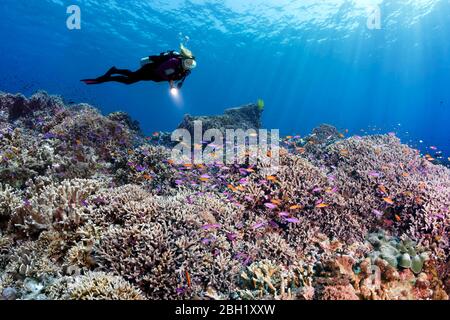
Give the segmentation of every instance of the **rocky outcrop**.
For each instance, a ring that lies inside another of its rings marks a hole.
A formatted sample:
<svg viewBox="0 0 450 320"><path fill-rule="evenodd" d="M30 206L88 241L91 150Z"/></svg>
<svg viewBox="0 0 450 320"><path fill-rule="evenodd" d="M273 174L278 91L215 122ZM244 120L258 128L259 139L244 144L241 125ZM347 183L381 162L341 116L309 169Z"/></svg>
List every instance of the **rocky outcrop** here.
<svg viewBox="0 0 450 320"><path fill-rule="evenodd" d="M202 130L204 132L210 129L219 129L223 132L228 129L240 129L244 130L253 129L261 129L261 123L262 109L256 104L249 104L244 106L225 110L224 115L208 116L196 116L186 115L178 128L188 129L193 134L194 126L194 121L202 121Z"/></svg>

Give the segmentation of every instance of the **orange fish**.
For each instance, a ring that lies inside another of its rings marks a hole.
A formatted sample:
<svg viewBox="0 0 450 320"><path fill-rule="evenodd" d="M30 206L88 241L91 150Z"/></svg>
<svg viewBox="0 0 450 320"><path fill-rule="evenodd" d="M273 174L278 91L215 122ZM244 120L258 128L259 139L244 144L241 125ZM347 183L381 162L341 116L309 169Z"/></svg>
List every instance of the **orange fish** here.
<svg viewBox="0 0 450 320"><path fill-rule="evenodd" d="M230 184L226 187L229 189L234 192L238 191L237 190L233 185Z"/></svg>
<svg viewBox="0 0 450 320"><path fill-rule="evenodd" d="M405 177L409 177L410 175L410 174L405 172L401 174L403 175L401 176Z"/></svg>
<svg viewBox="0 0 450 320"><path fill-rule="evenodd" d="M169 165L173 165L175 162L174 161L170 159L170 160L167 161Z"/></svg>
<svg viewBox="0 0 450 320"><path fill-rule="evenodd" d="M292 139L294 137L290 136L285 137L288 139Z"/></svg>
<svg viewBox="0 0 450 320"><path fill-rule="evenodd" d="M249 173L253 173L256 171L254 169L250 168L249 168L245 170Z"/></svg>
<svg viewBox="0 0 450 320"><path fill-rule="evenodd" d="M291 210L295 210L302 209L302 206L298 205L293 205L288 208Z"/></svg>
<svg viewBox="0 0 450 320"><path fill-rule="evenodd" d="M321 203L317 205L316 204L316 208L324 208L329 207L329 205L325 203Z"/></svg>
<svg viewBox="0 0 450 320"><path fill-rule="evenodd" d="M280 200L273 199L272 201L271 199L271 203L272 203L279 206L282 204Z"/></svg>
<svg viewBox="0 0 450 320"><path fill-rule="evenodd" d="M145 174L144 173L143 178L147 180L151 180L154 178L148 174Z"/></svg>
<svg viewBox="0 0 450 320"><path fill-rule="evenodd" d="M191 168L194 166L191 164L187 163L183 165L183 166L187 168Z"/></svg>
<svg viewBox="0 0 450 320"><path fill-rule="evenodd" d="M209 181L209 178L203 177L202 177L198 179L201 180L199 181L205 182Z"/></svg>
<svg viewBox="0 0 450 320"><path fill-rule="evenodd" d="M388 193L386 187L383 185L379 185L378 187L379 191L380 191L385 194L386 194Z"/></svg>
<svg viewBox="0 0 450 320"><path fill-rule="evenodd" d="M272 152L270 151L267 152L267 157L271 158L272 156Z"/></svg>
<svg viewBox="0 0 450 320"><path fill-rule="evenodd" d="M185 271L186 279L188 287L191 287L191 278L189 273L187 270Z"/></svg>
<svg viewBox="0 0 450 320"><path fill-rule="evenodd" d="M274 176L267 176L267 180L270 181L275 181L278 179Z"/></svg>
<svg viewBox="0 0 450 320"><path fill-rule="evenodd" d="M414 202L419 205L423 203L423 199L419 196L417 196L416 198L415 196Z"/></svg>
<svg viewBox="0 0 450 320"><path fill-rule="evenodd" d="M399 221L400 223L401 219L399 215L395 215L395 218L398 223Z"/></svg>
<svg viewBox="0 0 450 320"><path fill-rule="evenodd" d="M345 137L344 134L340 133L339 134L339 138L344 138Z"/></svg>
<svg viewBox="0 0 450 320"><path fill-rule="evenodd" d="M392 205L393 203L394 205L394 201L389 197L386 197L382 199L387 203Z"/></svg>

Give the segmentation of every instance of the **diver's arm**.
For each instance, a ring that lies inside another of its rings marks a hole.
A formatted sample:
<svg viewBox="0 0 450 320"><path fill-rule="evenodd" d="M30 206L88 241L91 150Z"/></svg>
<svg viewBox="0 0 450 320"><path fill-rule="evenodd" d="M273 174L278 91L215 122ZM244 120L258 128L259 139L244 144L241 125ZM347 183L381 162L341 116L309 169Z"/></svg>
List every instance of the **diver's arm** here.
<svg viewBox="0 0 450 320"><path fill-rule="evenodd" d="M188 71L178 83L177 85L178 89L181 89L184 83L184 82L189 74L190 74L190 71Z"/></svg>

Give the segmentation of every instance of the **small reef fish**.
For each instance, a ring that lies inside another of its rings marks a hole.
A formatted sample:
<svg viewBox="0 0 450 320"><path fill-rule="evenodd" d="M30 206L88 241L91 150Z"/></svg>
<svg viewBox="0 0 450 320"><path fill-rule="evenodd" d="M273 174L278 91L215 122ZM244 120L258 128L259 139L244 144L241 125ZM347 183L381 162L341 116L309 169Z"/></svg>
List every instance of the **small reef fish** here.
<svg viewBox="0 0 450 320"><path fill-rule="evenodd" d="M381 218L384 214L384 213L378 210L374 209L372 212L377 218Z"/></svg>
<svg viewBox="0 0 450 320"><path fill-rule="evenodd" d="M190 289L192 283L191 282L191 278L189 273L186 269L185 273L187 284Z"/></svg>
<svg viewBox="0 0 450 320"><path fill-rule="evenodd" d="M300 205L293 205L288 208L291 210L298 210L304 208Z"/></svg>
<svg viewBox="0 0 450 320"><path fill-rule="evenodd" d="M273 199L272 201L271 199L271 203L275 205L280 206L282 204L280 200Z"/></svg>
<svg viewBox="0 0 450 320"><path fill-rule="evenodd" d="M274 176L267 176L267 178L265 178L269 181L273 181L271 182L277 181L277 178Z"/></svg>
<svg viewBox="0 0 450 320"><path fill-rule="evenodd" d="M368 174L370 177L381 177L382 174L379 172L372 170L373 171L369 171Z"/></svg>
<svg viewBox="0 0 450 320"><path fill-rule="evenodd" d="M205 230L213 229L217 229L221 228L221 225L219 224L208 224L201 227L201 228Z"/></svg>
<svg viewBox="0 0 450 320"><path fill-rule="evenodd" d="M325 203L320 203L316 205L316 208L324 208L329 207L329 205Z"/></svg>
<svg viewBox="0 0 450 320"><path fill-rule="evenodd" d="M252 226L252 230L253 229L255 230L260 228L266 225L268 223L266 222L260 222L262 223L258 223Z"/></svg>
<svg viewBox="0 0 450 320"><path fill-rule="evenodd" d="M299 223L300 221L299 219L295 218L287 218L284 220L290 223Z"/></svg>
<svg viewBox="0 0 450 320"><path fill-rule="evenodd" d="M387 188L383 185L379 185L378 188L379 191L384 194L388 194Z"/></svg>
<svg viewBox="0 0 450 320"><path fill-rule="evenodd" d="M264 206L269 209L272 210L276 209L277 207L278 206L272 203L265 203Z"/></svg>
<svg viewBox="0 0 450 320"><path fill-rule="evenodd" d="M394 200L389 197L384 197L383 199L386 203L391 204L391 205L395 203Z"/></svg>

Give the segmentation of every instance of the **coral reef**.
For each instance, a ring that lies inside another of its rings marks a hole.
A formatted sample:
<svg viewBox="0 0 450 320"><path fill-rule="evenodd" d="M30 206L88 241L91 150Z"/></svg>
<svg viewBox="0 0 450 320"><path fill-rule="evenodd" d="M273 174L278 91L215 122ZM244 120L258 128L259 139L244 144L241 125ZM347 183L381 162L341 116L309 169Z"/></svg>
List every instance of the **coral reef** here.
<svg viewBox="0 0 450 320"><path fill-rule="evenodd" d="M261 163L253 166L233 164L178 165L171 162L166 133L156 133L149 139L143 139L138 123L122 112L105 116L86 104L66 106L62 99L40 92L29 98L0 93L0 300L25 299L318 299L332 300L387 299L448 299L450 287L449 267L450 169L430 161L392 135L383 135L347 138L333 126L323 125L304 138L298 136L283 138L278 173L267 176ZM259 128L262 109L257 104L227 111L224 115L215 117L186 117L181 127L192 129L192 120L201 119L205 128Z"/></svg>

